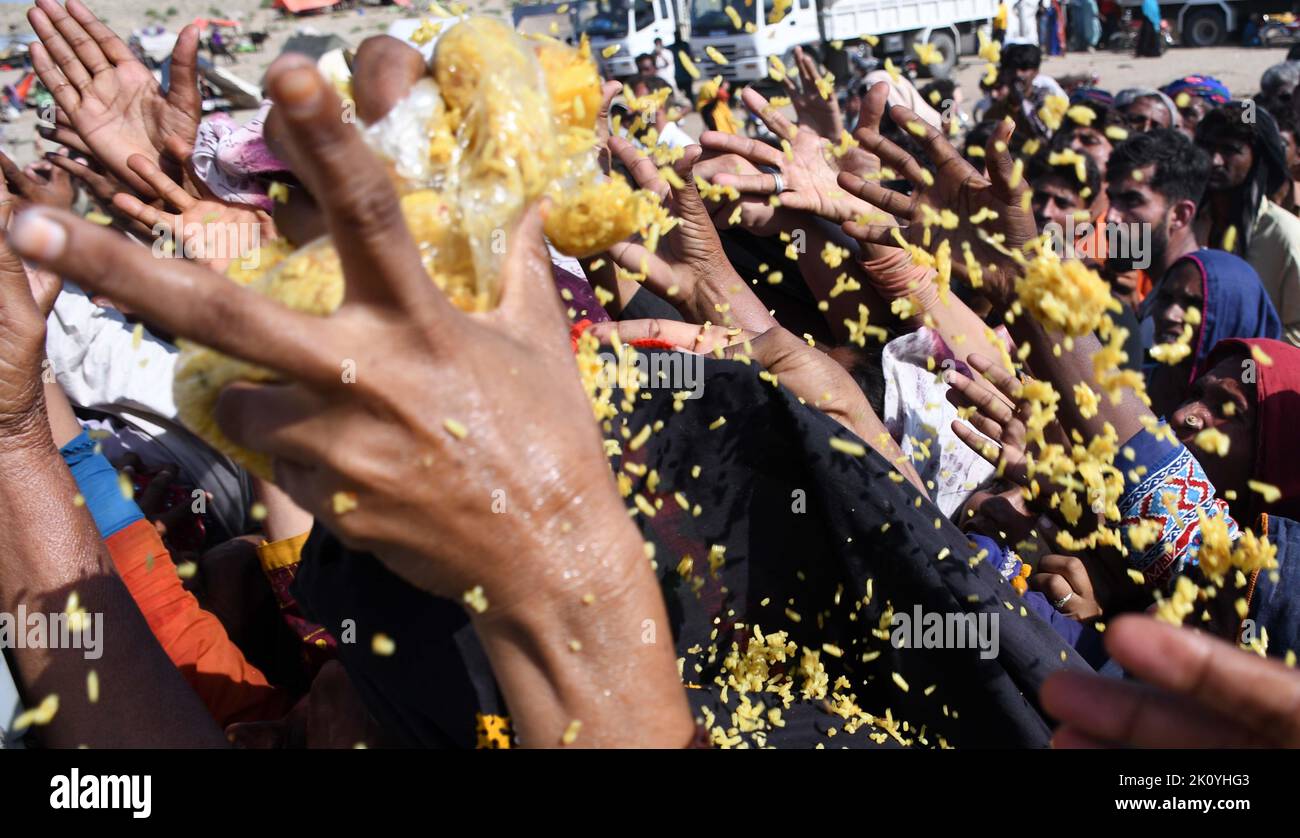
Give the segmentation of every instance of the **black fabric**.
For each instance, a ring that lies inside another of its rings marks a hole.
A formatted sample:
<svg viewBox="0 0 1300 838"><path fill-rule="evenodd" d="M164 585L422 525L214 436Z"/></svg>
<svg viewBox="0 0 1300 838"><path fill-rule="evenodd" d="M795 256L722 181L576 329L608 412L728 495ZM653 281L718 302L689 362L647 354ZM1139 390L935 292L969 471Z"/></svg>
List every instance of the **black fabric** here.
<svg viewBox="0 0 1300 838"><path fill-rule="evenodd" d="M829 448L830 436L853 437L831 419L757 377L757 367L707 358L704 391L675 414L670 389L653 389L626 421L632 434L661 418L666 426L630 457L658 471L657 492L635 479L634 491L664 502L654 518L634 518L653 544L671 626L659 628L657 642L675 642L694 705L725 716L737 706L737 692L729 689L726 708L714 679L734 639L743 645L756 624L767 634L784 629L799 646L818 651L831 683L844 676L863 711L908 722L911 737L924 726L927 742L970 747L1035 747L1048 745L1050 729L1035 705L1039 685L1049 672L1087 665L1033 612L1022 615L1016 592L984 561L973 564L970 542L927 501L915 506L916 490L889 477L892 468L871 450L861 459ZM306 545L294 592L311 618L337 632L345 618L357 621L357 642L340 644L341 659L378 722L411 745L470 747L474 742L475 713L502 710L486 661L459 606L413 589L368 555L349 551L318 526ZM998 614L1000 655L983 661L977 650L898 648L874 636L887 605L907 614L918 604L928 611ZM791 747L893 745L895 741L866 726L850 737L820 701L801 701L783 714L787 723L766 742ZM368 637L381 630L397 641L391 658L371 654ZM715 578L708 574L709 546L725 545L725 563ZM677 565L686 554L692 556L700 587L679 575ZM680 509L674 491L702 509L698 516ZM750 693L750 698L774 706L775 696ZM825 643L844 650L841 658L822 651ZM710 663L710 634L717 629L716 651ZM606 437L623 440L616 421ZM859 607L871 579L874 597ZM905 693L893 678L895 672L910 686ZM865 651L881 653L864 664Z"/></svg>
<svg viewBox="0 0 1300 838"><path fill-rule="evenodd" d="M642 288L638 288L630 299L617 320L654 319L662 319L680 321L684 319L680 312L669 303L656 295Z"/></svg>

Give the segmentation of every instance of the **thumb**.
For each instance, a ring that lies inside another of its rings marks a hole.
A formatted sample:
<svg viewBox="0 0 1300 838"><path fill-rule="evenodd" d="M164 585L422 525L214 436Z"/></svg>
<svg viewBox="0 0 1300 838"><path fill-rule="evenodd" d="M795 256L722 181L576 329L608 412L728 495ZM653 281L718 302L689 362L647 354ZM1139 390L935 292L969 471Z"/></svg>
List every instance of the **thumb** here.
<svg viewBox="0 0 1300 838"><path fill-rule="evenodd" d="M985 150L988 175L997 193L1006 203L1019 205L1020 196L1026 189L1023 176L1015 175L1015 161L1010 151L1009 142L1014 130L1014 122L1008 117L998 123L987 142Z"/></svg>
<svg viewBox="0 0 1300 838"><path fill-rule="evenodd" d="M507 252L501 268L501 293L499 307L493 314L495 319L517 330L522 323L528 328L554 331L558 339L565 334L565 320L556 289L550 256L543 235L544 220L551 203L544 199L530 205L521 216L509 235Z"/></svg>
<svg viewBox="0 0 1300 838"><path fill-rule="evenodd" d="M199 120L201 112L201 100L198 87L197 59L199 32L196 26L189 24L181 30L171 55L169 88L166 95L167 101L193 118L196 125Z"/></svg>

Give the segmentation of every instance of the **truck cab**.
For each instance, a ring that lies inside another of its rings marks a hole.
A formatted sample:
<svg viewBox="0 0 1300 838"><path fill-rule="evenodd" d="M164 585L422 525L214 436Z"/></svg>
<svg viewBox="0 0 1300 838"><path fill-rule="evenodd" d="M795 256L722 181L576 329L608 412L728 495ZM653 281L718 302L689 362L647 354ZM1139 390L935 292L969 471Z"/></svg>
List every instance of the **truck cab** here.
<svg viewBox="0 0 1300 838"><path fill-rule="evenodd" d="M693 0L691 23L691 45L703 75L709 77L720 76L735 83L744 84L761 80L768 75L769 57L775 56L788 63L794 47L819 43L821 38L816 0L734 0ZM708 55L707 47L713 47L727 62L719 63Z"/></svg>
<svg viewBox="0 0 1300 838"><path fill-rule="evenodd" d="M581 31L589 37L593 52L600 64L601 70L607 77L623 79L636 75L635 59L637 55L652 52L657 38L670 47L677 39L678 21L674 0L597 0L594 4L595 14L581 25ZM615 44L620 48L608 58L604 57L603 52Z"/></svg>

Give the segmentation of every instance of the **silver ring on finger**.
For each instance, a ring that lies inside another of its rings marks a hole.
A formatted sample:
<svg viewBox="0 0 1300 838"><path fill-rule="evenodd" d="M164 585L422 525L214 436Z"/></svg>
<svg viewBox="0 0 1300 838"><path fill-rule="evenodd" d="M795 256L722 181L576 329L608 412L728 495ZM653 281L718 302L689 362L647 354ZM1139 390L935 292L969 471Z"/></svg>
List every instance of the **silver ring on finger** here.
<svg viewBox="0 0 1300 838"><path fill-rule="evenodd" d="M772 175L774 179L774 194L779 194L785 191L785 186L781 173L773 171Z"/></svg>
<svg viewBox="0 0 1300 838"><path fill-rule="evenodd" d="M1053 603L1054 609L1059 611L1075 596L1074 592L1069 592L1063 597Z"/></svg>

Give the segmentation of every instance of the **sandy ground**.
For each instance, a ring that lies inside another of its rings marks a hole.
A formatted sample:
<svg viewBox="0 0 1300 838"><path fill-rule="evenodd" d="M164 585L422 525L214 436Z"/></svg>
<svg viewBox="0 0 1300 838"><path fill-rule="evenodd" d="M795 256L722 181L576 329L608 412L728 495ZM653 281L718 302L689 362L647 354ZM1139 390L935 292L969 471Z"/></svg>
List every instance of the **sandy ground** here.
<svg viewBox="0 0 1300 838"><path fill-rule="evenodd" d="M197 16L233 18L240 21L246 30L266 30L270 36L260 53L240 54L230 70L255 85L290 36L301 29L323 34L336 34L353 46L370 35L383 32L392 21L413 13L397 6L364 7L343 11L312 14L294 18L261 7L261 0L162 0L156 6L137 0L92 0L91 7L125 39L132 29L159 22L175 32ZM1255 92L1261 72L1284 58L1286 47L1264 48L1222 47L1209 49L1173 49L1158 59L1138 59L1130 55L1104 52L1080 53L1045 59L1042 71L1057 77L1080 73L1097 74L1100 86L1114 91L1131 86L1159 86L1175 78L1194 72L1210 74L1222 79L1237 96ZM25 110L17 120L0 126L3 147L22 164L54 148L35 134L35 110ZM978 80L983 72L983 61L962 62L954 75L963 87L968 108L978 96ZM31 32L25 16L28 6L22 3L0 3L0 31ZM471 1L469 5L482 13L508 18L508 0ZM698 117L691 113L682 123L688 132L695 135L702 129ZM20 73L0 71L0 86L18 81Z"/></svg>

